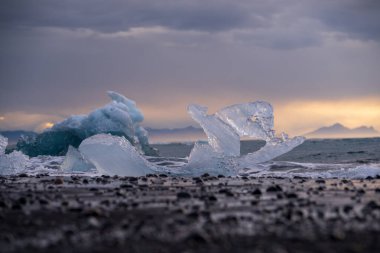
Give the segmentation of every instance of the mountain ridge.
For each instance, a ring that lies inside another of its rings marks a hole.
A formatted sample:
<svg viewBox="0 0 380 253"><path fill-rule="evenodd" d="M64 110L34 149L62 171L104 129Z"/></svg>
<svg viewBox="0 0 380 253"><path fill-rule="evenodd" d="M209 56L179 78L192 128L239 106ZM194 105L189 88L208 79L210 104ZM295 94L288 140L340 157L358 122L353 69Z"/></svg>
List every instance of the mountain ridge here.
<svg viewBox="0 0 380 253"><path fill-rule="evenodd" d="M349 128L345 126L340 123L335 123L335 124L328 126L321 127L311 132L310 132L303 135L310 138L349 138L372 137L378 137L380 136L380 132L376 130L373 126L364 126L364 125L354 128Z"/></svg>

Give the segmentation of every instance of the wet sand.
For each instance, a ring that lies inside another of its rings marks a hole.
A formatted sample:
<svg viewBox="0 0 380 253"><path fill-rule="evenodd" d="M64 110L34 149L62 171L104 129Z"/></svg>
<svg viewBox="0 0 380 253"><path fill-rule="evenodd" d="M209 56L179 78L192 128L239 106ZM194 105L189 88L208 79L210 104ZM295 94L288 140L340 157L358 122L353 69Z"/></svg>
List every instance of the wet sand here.
<svg viewBox="0 0 380 253"><path fill-rule="evenodd" d="M53 177L45 175L30 176L23 174L18 176L0 177L0 252L177 252L344 252L380 252L380 178L371 178L360 180L329 179L237 178L214 177L207 175L197 178L173 178L162 175L154 175L136 178L103 176L99 177L74 176L70 177Z"/></svg>

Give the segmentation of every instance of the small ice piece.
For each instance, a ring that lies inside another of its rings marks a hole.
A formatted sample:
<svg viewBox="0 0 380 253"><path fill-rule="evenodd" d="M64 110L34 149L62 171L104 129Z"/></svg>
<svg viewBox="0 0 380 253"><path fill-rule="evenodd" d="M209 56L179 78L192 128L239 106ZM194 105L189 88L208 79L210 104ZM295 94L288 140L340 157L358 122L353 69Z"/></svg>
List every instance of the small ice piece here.
<svg viewBox="0 0 380 253"><path fill-rule="evenodd" d="M26 170L31 164L28 156L24 155L22 152L18 151L13 151L12 153L3 155L0 155L0 174L3 175L10 175L19 173Z"/></svg>
<svg viewBox="0 0 380 253"><path fill-rule="evenodd" d="M351 168L342 169L335 171L331 171L331 176L335 177L344 178L360 178L375 177L380 176L380 163L376 164L376 163L372 164L364 165L359 165L355 167Z"/></svg>
<svg viewBox="0 0 380 253"><path fill-rule="evenodd" d="M215 114L211 115L207 115L207 108L199 105L192 104L188 106L188 112L195 121L200 124L206 134L208 138L209 145L214 149L214 152L222 154L228 156L240 156L240 137L232 127L228 125L218 118Z"/></svg>
<svg viewBox="0 0 380 253"><path fill-rule="evenodd" d="M155 166L147 161L143 156L141 156L136 147L132 146L124 137L114 136L107 134L98 134L85 139L80 145L78 149L85 159L94 165L98 171L100 173L112 175L129 176L141 176L156 172Z"/></svg>
<svg viewBox="0 0 380 253"><path fill-rule="evenodd" d="M4 137L5 136L0 135L0 155L4 155L5 154L5 150L8 144L8 138Z"/></svg>
<svg viewBox="0 0 380 253"><path fill-rule="evenodd" d="M30 162L29 157L18 151L13 151L13 152L9 154L5 154L5 150L8 144L8 138L4 137L5 136L0 135L0 175L8 175L20 173L30 166Z"/></svg>
<svg viewBox="0 0 380 253"><path fill-rule="evenodd" d="M239 169L236 157L227 157L220 153L214 151L214 150L209 144L200 142L196 142L189 156L188 163L180 169L183 175L193 176L199 176L206 173L214 175L237 176Z"/></svg>
<svg viewBox="0 0 380 253"><path fill-rule="evenodd" d="M61 169L66 172L87 172L95 170L95 166L85 159L84 158L82 154L75 148L71 146L69 146L68 151L63 162L61 166Z"/></svg>

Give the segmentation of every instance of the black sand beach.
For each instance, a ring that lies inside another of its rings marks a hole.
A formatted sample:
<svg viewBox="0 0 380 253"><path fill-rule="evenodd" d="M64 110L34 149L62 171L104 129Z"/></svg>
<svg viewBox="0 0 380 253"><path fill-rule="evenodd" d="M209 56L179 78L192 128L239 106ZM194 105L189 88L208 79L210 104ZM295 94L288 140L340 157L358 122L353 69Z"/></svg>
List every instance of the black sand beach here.
<svg viewBox="0 0 380 253"><path fill-rule="evenodd" d="M206 175L199 178L173 178L162 175L154 175L136 178L101 176L103 177L55 177L44 175L30 176L23 174L17 176L0 177L0 252L280 252L380 252L380 178L369 178L362 180L328 179L237 178L213 177Z"/></svg>

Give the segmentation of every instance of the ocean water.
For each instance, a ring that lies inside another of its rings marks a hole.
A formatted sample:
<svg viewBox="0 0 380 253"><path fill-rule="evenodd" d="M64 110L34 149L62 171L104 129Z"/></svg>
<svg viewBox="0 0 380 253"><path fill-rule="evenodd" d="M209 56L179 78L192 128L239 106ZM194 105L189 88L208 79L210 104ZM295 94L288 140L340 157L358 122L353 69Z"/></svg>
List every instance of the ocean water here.
<svg viewBox="0 0 380 253"><path fill-rule="evenodd" d="M357 178L380 177L380 138L367 138L365 139L331 139L307 140L302 144L291 151L268 162L253 165L239 171L239 176L260 177L283 177L330 178ZM160 157L146 157L149 162L169 169L178 170L187 163L187 159L193 147L194 143L172 143L168 144L156 144L152 146L158 149ZM30 158L27 163L25 172L16 170L9 174L26 173L31 174L46 173L53 175L71 174L60 170L64 157L62 156L38 156ZM241 141L241 155L256 151L266 144L264 141ZM77 173L91 176L95 176L100 175L95 171L90 171L83 173Z"/></svg>
<svg viewBox="0 0 380 253"><path fill-rule="evenodd" d="M363 138L361 139L315 139L307 140L302 144L291 151L275 159L277 161L290 161L295 162L318 163L362 163L380 162L380 138ZM168 144L155 144L151 146L158 148L160 156L165 157L187 157L190 153L194 143L170 143ZM256 151L265 145L265 141L255 140L248 141L241 141L241 154L244 155Z"/></svg>
<svg viewBox="0 0 380 253"><path fill-rule="evenodd" d="M362 178L380 176L380 138L363 138L359 139L313 139L307 140L302 144L291 151L268 162L259 164L254 167L241 172L241 175L256 176L269 176L292 177L296 176L303 177L318 177L329 178L333 177L344 178ZM170 165L170 160L176 161L178 165L178 160L186 158L190 153L194 143L169 143L152 145L159 150L160 156L165 157L165 161L156 160ZM264 141L252 140L250 141L241 141L241 155L256 151L266 144Z"/></svg>

